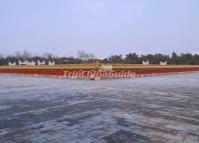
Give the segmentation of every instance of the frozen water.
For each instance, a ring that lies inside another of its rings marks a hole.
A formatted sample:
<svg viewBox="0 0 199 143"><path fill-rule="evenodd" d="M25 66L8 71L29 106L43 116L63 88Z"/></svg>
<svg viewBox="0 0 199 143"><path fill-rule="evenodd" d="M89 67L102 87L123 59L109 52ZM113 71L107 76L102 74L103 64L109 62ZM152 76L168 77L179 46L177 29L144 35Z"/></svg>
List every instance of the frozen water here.
<svg viewBox="0 0 199 143"><path fill-rule="evenodd" d="M51 78L22 76L0 75L0 143L66 143L141 143L159 142L164 143L199 143L199 74L195 73L193 74L169 75L163 76L129 79L88 81L90 80L71 80Z"/></svg>

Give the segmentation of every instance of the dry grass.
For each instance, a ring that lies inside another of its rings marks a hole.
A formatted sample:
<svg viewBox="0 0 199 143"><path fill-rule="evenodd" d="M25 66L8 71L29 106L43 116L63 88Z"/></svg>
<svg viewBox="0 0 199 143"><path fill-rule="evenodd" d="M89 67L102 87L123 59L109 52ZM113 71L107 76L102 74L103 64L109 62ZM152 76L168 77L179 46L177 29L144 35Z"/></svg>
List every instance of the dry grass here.
<svg viewBox="0 0 199 143"><path fill-rule="evenodd" d="M97 65L95 64L63 64L65 65L61 65L49 66L48 65L42 66L12 66L14 67L4 66L0 67L0 69L27 69L31 70L35 69L46 70L50 69L49 70L73 70L71 69L76 70L89 70L96 69L97 67Z"/></svg>
<svg viewBox="0 0 199 143"><path fill-rule="evenodd" d="M113 69L117 70L118 69L167 69L176 68L174 69L179 68L199 68L199 65L150 65L134 64L113 64Z"/></svg>

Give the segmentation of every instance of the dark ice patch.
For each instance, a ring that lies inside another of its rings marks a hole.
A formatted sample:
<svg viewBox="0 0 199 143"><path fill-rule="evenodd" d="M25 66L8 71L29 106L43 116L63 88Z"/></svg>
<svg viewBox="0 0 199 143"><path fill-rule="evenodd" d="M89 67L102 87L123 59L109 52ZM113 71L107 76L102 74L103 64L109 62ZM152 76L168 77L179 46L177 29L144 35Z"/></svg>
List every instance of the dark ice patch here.
<svg viewBox="0 0 199 143"><path fill-rule="evenodd" d="M151 142L150 138L145 136L134 133L128 132L123 130L119 130L121 131L118 131L115 133L109 136L103 138L105 139L107 143L149 143Z"/></svg>

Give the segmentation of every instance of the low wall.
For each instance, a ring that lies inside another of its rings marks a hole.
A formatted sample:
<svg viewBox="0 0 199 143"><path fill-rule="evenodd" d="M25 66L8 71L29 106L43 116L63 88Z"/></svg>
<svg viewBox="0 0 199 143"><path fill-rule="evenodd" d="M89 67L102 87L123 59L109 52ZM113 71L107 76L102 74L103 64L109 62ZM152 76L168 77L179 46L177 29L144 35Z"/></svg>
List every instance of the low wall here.
<svg viewBox="0 0 199 143"><path fill-rule="evenodd" d="M88 70L83 71L79 71L75 70L71 71L63 70L48 70L42 69L44 70L28 69L0 69L0 73L8 74L12 74L31 75L39 75L52 76L65 77L84 78L93 78L97 77L102 78L114 78L114 77L118 78L131 77L148 75L167 74L175 73L188 72L192 72L199 71L199 68L173 68L171 69L144 69L128 70L124 70L106 71L107 72L99 71L86 71Z"/></svg>

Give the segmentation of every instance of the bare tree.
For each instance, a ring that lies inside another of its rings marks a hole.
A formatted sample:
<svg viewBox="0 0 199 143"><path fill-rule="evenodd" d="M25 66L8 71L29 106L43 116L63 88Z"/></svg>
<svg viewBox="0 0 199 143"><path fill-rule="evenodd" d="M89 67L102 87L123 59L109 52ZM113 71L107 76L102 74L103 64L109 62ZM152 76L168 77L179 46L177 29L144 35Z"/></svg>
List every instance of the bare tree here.
<svg viewBox="0 0 199 143"><path fill-rule="evenodd" d="M56 58L59 58L59 56L51 54L52 53L44 53L43 56L45 59L52 60Z"/></svg>
<svg viewBox="0 0 199 143"><path fill-rule="evenodd" d="M90 53L87 53L83 50L79 50L78 53L78 58L79 58L84 61L91 60L89 59L94 59L95 55L94 57L94 54Z"/></svg>
<svg viewBox="0 0 199 143"><path fill-rule="evenodd" d="M77 54L78 54L78 58L81 58L79 59L84 60L86 53L84 50L79 50Z"/></svg>
<svg viewBox="0 0 199 143"><path fill-rule="evenodd" d="M23 52L19 51L16 51L15 54L16 57L19 61L19 59L26 60L29 58L31 58L31 53L26 50L21 51Z"/></svg>
<svg viewBox="0 0 199 143"><path fill-rule="evenodd" d="M3 59L4 58L3 54L0 54L0 59Z"/></svg>
<svg viewBox="0 0 199 143"><path fill-rule="evenodd" d="M89 61L90 59L94 59L95 58L94 54L90 53L89 52L88 57Z"/></svg>
<svg viewBox="0 0 199 143"><path fill-rule="evenodd" d="M23 57L22 56L22 55L20 51L16 51L15 54L15 55L18 60Z"/></svg>
<svg viewBox="0 0 199 143"><path fill-rule="evenodd" d="M22 58L25 60L31 57L31 53L26 50L23 50L22 54Z"/></svg>
<svg viewBox="0 0 199 143"><path fill-rule="evenodd" d="M43 56L45 59L53 59L53 55L50 53L44 53Z"/></svg>

